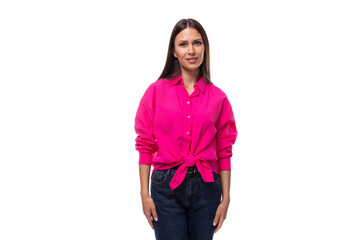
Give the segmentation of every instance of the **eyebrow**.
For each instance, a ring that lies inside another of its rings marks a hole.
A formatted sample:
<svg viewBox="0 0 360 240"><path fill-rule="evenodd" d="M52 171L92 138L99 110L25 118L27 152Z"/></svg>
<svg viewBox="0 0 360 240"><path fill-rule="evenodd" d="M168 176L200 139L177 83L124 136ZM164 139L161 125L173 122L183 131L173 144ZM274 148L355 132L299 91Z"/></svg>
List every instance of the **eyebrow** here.
<svg viewBox="0 0 360 240"><path fill-rule="evenodd" d="M177 42L189 42L186 40L180 40ZM202 41L202 39L195 39L192 41Z"/></svg>

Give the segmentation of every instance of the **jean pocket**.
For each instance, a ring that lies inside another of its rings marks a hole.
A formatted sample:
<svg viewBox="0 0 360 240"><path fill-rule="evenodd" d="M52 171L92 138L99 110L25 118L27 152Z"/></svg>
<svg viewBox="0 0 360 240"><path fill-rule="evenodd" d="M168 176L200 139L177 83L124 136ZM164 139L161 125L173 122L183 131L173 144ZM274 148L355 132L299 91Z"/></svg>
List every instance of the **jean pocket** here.
<svg viewBox="0 0 360 240"><path fill-rule="evenodd" d="M162 170L156 170L152 173L151 178L151 182L154 184L159 184L164 183L167 178L166 171Z"/></svg>
<svg viewBox="0 0 360 240"><path fill-rule="evenodd" d="M214 182L218 182L220 179L220 175L215 172L213 172L213 174Z"/></svg>

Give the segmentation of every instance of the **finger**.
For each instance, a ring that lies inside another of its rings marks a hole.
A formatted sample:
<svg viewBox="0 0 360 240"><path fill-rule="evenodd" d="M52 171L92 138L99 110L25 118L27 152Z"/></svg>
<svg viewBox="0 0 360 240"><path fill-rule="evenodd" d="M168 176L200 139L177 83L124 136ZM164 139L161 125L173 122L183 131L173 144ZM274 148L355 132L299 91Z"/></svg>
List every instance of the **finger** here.
<svg viewBox="0 0 360 240"><path fill-rule="evenodd" d="M145 215L148 221L148 222L152 229L154 229L153 222L152 224L151 214L150 213L146 213Z"/></svg>
<svg viewBox="0 0 360 240"><path fill-rule="evenodd" d="M214 232L215 233L221 228L223 223L225 219L221 218L220 219L220 220L215 229Z"/></svg>
<svg viewBox="0 0 360 240"><path fill-rule="evenodd" d="M213 221L213 226L215 227L218 223L220 219L220 214L217 212Z"/></svg>
<svg viewBox="0 0 360 240"><path fill-rule="evenodd" d="M155 221L158 221L158 216L155 208L153 208L152 210L151 208L152 214L152 216Z"/></svg>

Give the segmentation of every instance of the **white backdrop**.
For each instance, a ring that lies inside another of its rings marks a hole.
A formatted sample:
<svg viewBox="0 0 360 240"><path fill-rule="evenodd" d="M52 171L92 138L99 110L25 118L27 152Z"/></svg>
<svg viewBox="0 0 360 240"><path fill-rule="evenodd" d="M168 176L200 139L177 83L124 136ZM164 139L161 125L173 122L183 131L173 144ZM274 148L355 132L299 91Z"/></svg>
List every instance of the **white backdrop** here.
<svg viewBox="0 0 360 240"><path fill-rule="evenodd" d="M360 240L360 210L360 151L360 98L359 93L360 67L360 10L355 1L327 1L323 0L287 1L128 1L33 1L15 1L0 2L0 239L72 240L154 239L153 232L142 213L138 172L138 153L135 148L134 118L140 99L148 85L157 79L163 69L171 30L178 20L189 17L198 20L206 30L210 41L212 81L227 94L234 110L239 136L233 148L231 202L226 222L213 239L275 240L333 239Z"/></svg>

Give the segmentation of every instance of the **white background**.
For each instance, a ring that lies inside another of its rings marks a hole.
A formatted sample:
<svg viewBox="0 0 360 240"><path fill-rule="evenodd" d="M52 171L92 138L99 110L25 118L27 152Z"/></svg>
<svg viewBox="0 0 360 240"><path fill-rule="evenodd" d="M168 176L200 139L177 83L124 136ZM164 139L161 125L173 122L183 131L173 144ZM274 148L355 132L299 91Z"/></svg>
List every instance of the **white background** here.
<svg viewBox="0 0 360 240"><path fill-rule="evenodd" d="M87 239L154 239L153 232L142 213L138 172L138 153L135 148L134 118L140 99L148 85L158 78L164 66L170 33L178 20L189 17L198 20L206 30L210 41L212 82L226 93L233 107L239 135L233 148L231 202L226 222L213 239L275 240L333 239L360 240L360 234L360 150L360 70L360 9L355 1L322 1L318 0L286 1L202 1L103 1L15 1L0 2L0 239L72 240Z"/></svg>

